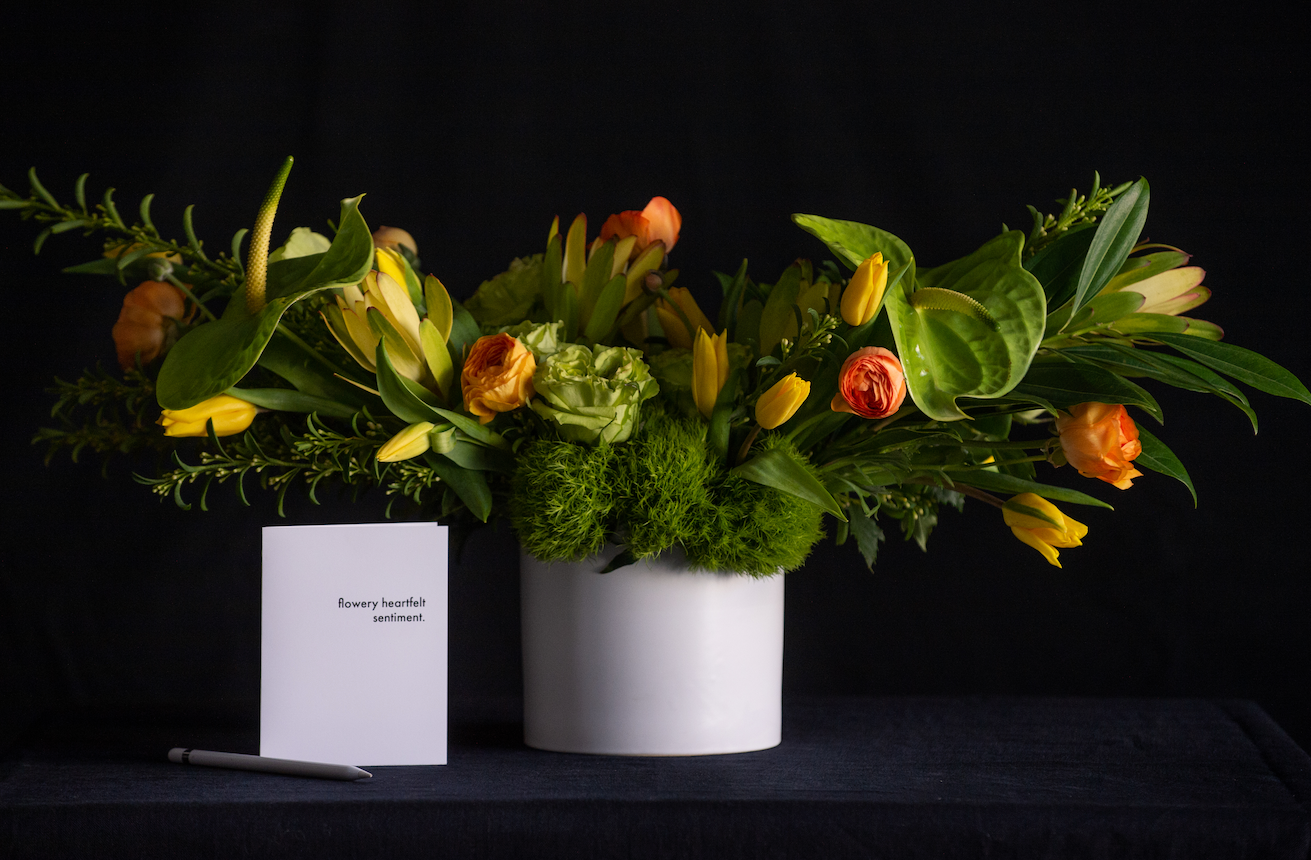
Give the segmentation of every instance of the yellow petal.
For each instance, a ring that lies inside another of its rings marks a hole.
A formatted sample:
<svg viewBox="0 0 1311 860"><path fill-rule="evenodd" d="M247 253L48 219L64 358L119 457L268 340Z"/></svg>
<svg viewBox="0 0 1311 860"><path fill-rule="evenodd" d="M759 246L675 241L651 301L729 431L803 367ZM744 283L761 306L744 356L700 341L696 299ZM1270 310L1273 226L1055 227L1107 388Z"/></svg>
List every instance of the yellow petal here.
<svg viewBox="0 0 1311 860"><path fill-rule="evenodd" d="M585 214L580 213L573 222L566 237L564 252L564 262L563 281L581 285L586 266L585 253L587 220Z"/></svg>
<svg viewBox="0 0 1311 860"><path fill-rule="evenodd" d="M379 272L376 279L376 286L366 298L370 306L378 308L403 338L413 354L418 355L421 351L419 336L420 318L404 287L386 273Z"/></svg>
<svg viewBox="0 0 1311 860"><path fill-rule="evenodd" d="M436 426L430 422L419 422L410 425L395 435L385 443L377 453L377 459L382 462L398 462L418 456L430 449L428 434Z"/></svg>
<svg viewBox="0 0 1311 860"><path fill-rule="evenodd" d="M1054 547L1042 541L1031 532L1021 528L1012 528L1013 534L1021 541L1039 551L1047 560L1051 564L1059 568L1063 567L1058 560L1059 554Z"/></svg>

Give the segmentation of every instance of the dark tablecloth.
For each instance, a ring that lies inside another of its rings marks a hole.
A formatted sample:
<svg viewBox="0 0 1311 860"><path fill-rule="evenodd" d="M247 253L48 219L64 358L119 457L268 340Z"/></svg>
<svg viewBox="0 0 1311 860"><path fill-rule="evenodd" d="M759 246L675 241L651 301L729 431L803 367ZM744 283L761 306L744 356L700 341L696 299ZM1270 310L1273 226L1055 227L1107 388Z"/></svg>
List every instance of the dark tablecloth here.
<svg viewBox="0 0 1311 860"><path fill-rule="evenodd" d="M255 732L205 728L194 718L138 715L50 722L11 749L0 764L0 856L7 858L460 857L680 858L817 857L956 858L1055 857L1306 858L1311 840L1311 761L1257 705L1245 701L1006 698L837 698L794 701L785 706L784 742L776 749L747 754L684 758L620 758L548 753L523 748L514 703L468 705L453 714L448 766L375 768L373 780L344 783L173 765L164 756L172 745L255 753Z"/></svg>

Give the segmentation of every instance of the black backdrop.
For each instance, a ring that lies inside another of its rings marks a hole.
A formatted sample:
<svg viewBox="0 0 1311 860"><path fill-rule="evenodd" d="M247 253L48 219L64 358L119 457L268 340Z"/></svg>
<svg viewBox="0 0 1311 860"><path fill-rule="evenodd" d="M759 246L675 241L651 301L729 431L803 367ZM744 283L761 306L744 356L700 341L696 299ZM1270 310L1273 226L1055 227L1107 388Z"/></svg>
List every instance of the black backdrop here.
<svg viewBox="0 0 1311 860"><path fill-rule="evenodd" d="M1216 295L1199 315L1220 321L1231 337L1311 380L1306 343L1306 32L1250 4L1231 14L1111 6L1051 19L1040 5L800 4L771 0L749 7L710 3L641 6L544 4L534 12L491 4L228 3L160 9L115 3L89 15L29 9L6 21L0 40L0 182L21 191L30 165L65 199L77 174L90 170L92 189L115 185L122 208L155 191L155 221L178 235L182 207L195 202L197 229L215 247L246 225L282 156L298 157L277 223L322 225L343 197L366 191L365 218L410 229L426 263L461 298L517 255L539 250L552 215L601 217L665 194L686 219L674 262L701 297L717 294L711 270L731 270L746 255L757 278L769 280L794 257L825 254L787 218L798 210L875 223L901 235L929 265L965 253L1006 223L1026 225L1025 203L1044 207L1098 170L1111 182L1147 176L1154 192L1147 234L1194 252ZM1225 403L1158 390L1169 423L1158 432L1192 470L1202 504L1195 510L1183 486L1151 473L1125 493L1063 471L1052 477L1113 502L1116 512L1075 508L1092 532L1057 571L1011 537L994 511L970 502L964 515L945 511L927 555L893 536L870 574L851 547L821 546L788 583L787 693L1062 694L1104 696L1237 696L1257 699L1304 745L1311 745L1310 589L1304 560L1308 406L1254 393L1262 432ZM98 246L71 233L31 256L34 228L0 212L0 294L4 295L4 524L0 689L7 737L41 712L142 705L254 726L258 701L259 525L281 523L266 497L243 509L228 489L214 493L215 512L181 511L130 482L133 464L44 464L28 442L49 409L48 380L114 357L109 336L123 293L110 282L57 274L60 267L93 258ZM451 572L451 694L458 699L518 692L516 551L504 532L478 534ZM381 519L382 499L290 503L288 523Z"/></svg>

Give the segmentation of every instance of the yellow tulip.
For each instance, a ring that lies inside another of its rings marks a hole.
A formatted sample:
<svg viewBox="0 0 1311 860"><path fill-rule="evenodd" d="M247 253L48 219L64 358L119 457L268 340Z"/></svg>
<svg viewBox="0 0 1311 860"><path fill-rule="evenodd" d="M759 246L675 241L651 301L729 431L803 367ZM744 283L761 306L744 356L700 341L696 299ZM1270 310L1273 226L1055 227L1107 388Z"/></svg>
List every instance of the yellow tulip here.
<svg viewBox="0 0 1311 860"><path fill-rule="evenodd" d="M254 404L226 394L215 396L196 405L182 410L164 409L157 423L164 427L165 436L173 437L208 436L207 423L212 419L216 436L227 436L242 432L250 426L258 410Z"/></svg>
<svg viewBox="0 0 1311 860"><path fill-rule="evenodd" d="M1057 548L1068 548L1082 546L1082 539L1088 532L1087 526L1067 516L1047 500L1032 493L1022 493L1010 499L1003 507L1003 519L1018 539L1037 550L1054 566L1060 567Z"/></svg>
<svg viewBox="0 0 1311 860"><path fill-rule="evenodd" d="M698 329L696 342L693 348L693 398L698 409L707 419L711 416L716 400L728 377L729 367L727 348L727 332L712 336L706 334L705 329Z"/></svg>
<svg viewBox="0 0 1311 860"><path fill-rule="evenodd" d="M410 425L395 435L385 443L377 453L377 459L382 462L398 462L418 456L429 450L430 446L429 433L435 426L432 422L419 422Z"/></svg>
<svg viewBox="0 0 1311 860"><path fill-rule="evenodd" d="M843 293L841 301L841 314L845 322L852 326L863 325L873 318L881 306L888 279L888 263L883 258L881 252L876 252L864 261L857 269Z"/></svg>
<svg viewBox="0 0 1311 860"><path fill-rule="evenodd" d="M679 348L690 348L698 330L713 333L713 327L687 288L672 287L667 291L692 326L692 331L688 330L678 312L663 299L658 300L655 306L659 321L670 345Z"/></svg>
<svg viewBox="0 0 1311 860"><path fill-rule="evenodd" d="M804 402L810 393L811 382L798 378L797 373L792 373L772 385L757 401L755 409L756 420L764 430L772 430L789 420Z"/></svg>

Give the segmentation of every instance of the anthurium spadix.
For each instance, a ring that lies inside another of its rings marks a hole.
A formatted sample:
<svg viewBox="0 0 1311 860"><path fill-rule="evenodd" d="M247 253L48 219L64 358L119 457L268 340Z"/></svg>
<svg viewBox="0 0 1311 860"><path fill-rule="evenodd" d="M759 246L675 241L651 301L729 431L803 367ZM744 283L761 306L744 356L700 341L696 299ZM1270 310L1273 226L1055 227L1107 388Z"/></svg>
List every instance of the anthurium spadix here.
<svg viewBox="0 0 1311 860"><path fill-rule="evenodd" d="M293 303L322 290L359 284L373 263L373 238L358 209L362 196L342 200L338 230L327 251L268 263L268 248L277 201L291 165L289 158L267 196L252 234L244 292L236 292L219 320L197 326L178 341L166 358L157 383L157 398L163 409L187 409L235 386L256 364L279 325L282 316Z"/></svg>

